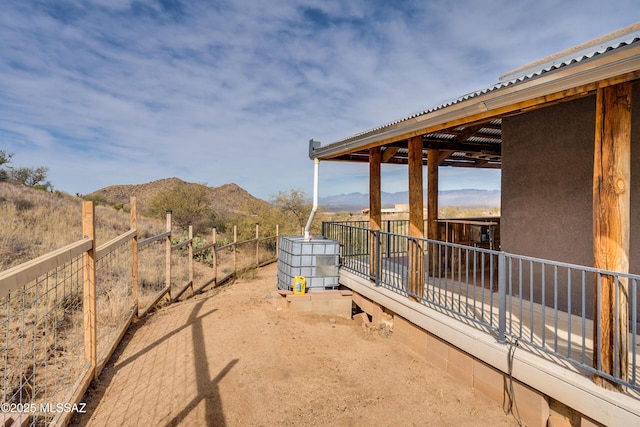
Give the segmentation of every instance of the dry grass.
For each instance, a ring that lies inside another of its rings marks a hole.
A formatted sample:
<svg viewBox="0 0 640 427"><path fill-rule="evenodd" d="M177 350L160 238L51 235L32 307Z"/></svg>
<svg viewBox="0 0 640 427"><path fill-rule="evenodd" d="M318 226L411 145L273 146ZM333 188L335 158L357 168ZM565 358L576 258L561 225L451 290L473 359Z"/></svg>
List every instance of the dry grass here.
<svg viewBox="0 0 640 427"><path fill-rule="evenodd" d="M38 403L65 402L73 385L86 369L83 309L83 265L81 256L49 272L0 300L0 327L6 331L6 339L0 349L0 357L3 361L3 401L10 403ZM67 195L50 193L0 182L0 272L82 239L82 199ZM118 333L128 320L134 306L130 241L124 243L96 262L96 310L98 363L106 359L117 340ZM145 311L166 286L166 244L164 240L144 246L138 253L138 308ZM217 256L218 280L239 270L250 274L256 263L256 240L221 250ZM96 241L98 246L130 230L130 214L107 206L96 206ZM187 250L178 250L171 253L171 294L189 284L189 259ZM165 221L146 218L139 215L137 220L139 241L165 232ZM194 289L212 279L212 266L194 262ZM260 241L260 262L275 258L275 238ZM50 421L50 414L36 420L37 425Z"/></svg>
<svg viewBox="0 0 640 427"><path fill-rule="evenodd" d="M65 194L51 193L22 186L18 186L6 183L0 183L0 271L4 270L79 240L82 238L82 199ZM122 210L117 210L109 206L100 206L96 207L96 240L98 244L106 242L130 229L130 214ZM139 239L162 233L165 226L163 221L138 215Z"/></svg>

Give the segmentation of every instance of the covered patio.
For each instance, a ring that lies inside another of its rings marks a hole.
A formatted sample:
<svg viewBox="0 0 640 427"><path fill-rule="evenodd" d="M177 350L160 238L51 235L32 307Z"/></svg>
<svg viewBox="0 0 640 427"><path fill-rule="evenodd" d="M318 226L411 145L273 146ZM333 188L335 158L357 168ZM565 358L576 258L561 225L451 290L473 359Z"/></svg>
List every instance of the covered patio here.
<svg viewBox="0 0 640 427"><path fill-rule="evenodd" d="M504 74L496 85L459 97L452 101L324 146L310 140L310 158L321 161L369 162L369 220L367 224L325 223L322 234L341 241L343 270L368 281L373 288L385 288L409 300L439 310L494 334L499 343L518 342L587 374L599 386L621 392L638 393L637 351L640 257L640 186L634 184L640 168L640 23ZM468 223L481 227L480 240L452 234L453 221L438 217L438 173L440 167L500 168L502 172L501 217L484 219L486 226L471 219ZM381 214L381 165L387 163L406 164L409 193L409 220L401 227L386 231ZM426 203L423 199L423 169L427 176Z"/></svg>

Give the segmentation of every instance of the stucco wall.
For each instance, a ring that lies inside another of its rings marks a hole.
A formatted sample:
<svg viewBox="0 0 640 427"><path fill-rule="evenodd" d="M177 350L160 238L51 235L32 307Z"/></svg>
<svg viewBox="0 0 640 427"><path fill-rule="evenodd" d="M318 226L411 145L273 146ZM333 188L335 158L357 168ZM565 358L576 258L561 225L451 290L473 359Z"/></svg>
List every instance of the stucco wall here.
<svg viewBox="0 0 640 427"><path fill-rule="evenodd" d="M593 265L592 196L593 160L595 125L595 95L503 119L502 169L501 248L508 252L585 265ZM630 252L631 271L640 274L640 83L633 86L632 139L631 247Z"/></svg>

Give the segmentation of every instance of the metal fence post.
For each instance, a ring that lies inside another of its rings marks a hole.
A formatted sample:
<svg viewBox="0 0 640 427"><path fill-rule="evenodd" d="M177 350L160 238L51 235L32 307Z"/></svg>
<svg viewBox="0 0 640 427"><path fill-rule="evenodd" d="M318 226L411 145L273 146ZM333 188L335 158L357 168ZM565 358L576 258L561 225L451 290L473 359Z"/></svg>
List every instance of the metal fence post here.
<svg viewBox="0 0 640 427"><path fill-rule="evenodd" d="M506 341L506 290L506 252L500 251L498 255L498 283L499 301L498 314L499 318L498 323L498 342L504 344Z"/></svg>

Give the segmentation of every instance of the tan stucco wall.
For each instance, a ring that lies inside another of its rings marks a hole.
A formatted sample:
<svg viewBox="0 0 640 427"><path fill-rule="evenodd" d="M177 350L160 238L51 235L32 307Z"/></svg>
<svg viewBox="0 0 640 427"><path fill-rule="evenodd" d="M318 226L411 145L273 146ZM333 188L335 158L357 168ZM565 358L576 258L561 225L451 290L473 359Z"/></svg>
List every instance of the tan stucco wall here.
<svg viewBox="0 0 640 427"><path fill-rule="evenodd" d="M502 250L513 253L585 265L593 265L592 198L593 158L595 126L595 95L503 119L502 170L502 203L501 234ZM640 273L640 83L633 86L632 136L631 219L631 239L630 258L631 272Z"/></svg>

